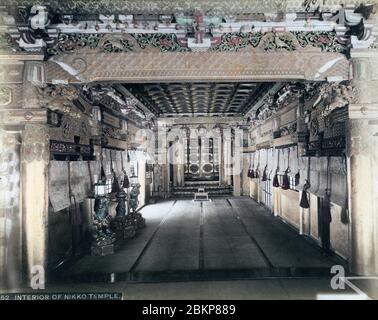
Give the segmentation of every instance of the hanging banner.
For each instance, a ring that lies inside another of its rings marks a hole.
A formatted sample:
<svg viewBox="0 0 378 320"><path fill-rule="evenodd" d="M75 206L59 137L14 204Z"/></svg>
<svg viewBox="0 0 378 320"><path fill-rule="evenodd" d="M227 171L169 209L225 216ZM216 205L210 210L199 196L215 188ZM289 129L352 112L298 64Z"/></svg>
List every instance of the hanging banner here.
<svg viewBox="0 0 378 320"><path fill-rule="evenodd" d="M68 172L68 162L64 161L49 161L49 199L55 212L60 211L70 206L69 195Z"/></svg>
<svg viewBox="0 0 378 320"><path fill-rule="evenodd" d="M111 180L113 177L111 170L111 153L110 155L111 150L109 149L103 149L102 152L102 163L106 177L107 180Z"/></svg>
<svg viewBox="0 0 378 320"><path fill-rule="evenodd" d="M267 172L268 178L270 178L271 179L274 174L275 170L274 159L273 148L269 148L267 152Z"/></svg>
<svg viewBox="0 0 378 320"><path fill-rule="evenodd" d="M347 181L347 175L346 160L342 157L330 157L330 170L329 175L330 175L329 179L330 183L329 183L331 195L331 202L343 207L347 207L348 194Z"/></svg>
<svg viewBox="0 0 378 320"><path fill-rule="evenodd" d="M101 177L101 162L99 161L89 161L90 169L90 173L92 176L92 182L93 184L97 182Z"/></svg>
<svg viewBox="0 0 378 320"><path fill-rule="evenodd" d="M298 159L298 155L297 146L293 146L288 149L290 149L289 160L289 166L290 170L289 175L290 177L295 178L295 175L299 172Z"/></svg>
<svg viewBox="0 0 378 320"><path fill-rule="evenodd" d="M321 167L320 158L316 157L311 157L310 162L311 160L310 173L310 177L309 182L311 186L308 190L308 192L313 193L311 194L317 195L318 192L320 187L320 169Z"/></svg>
<svg viewBox="0 0 378 320"><path fill-rule="evenodd" d="M306 183L306 181L310 181L310 167L308 166L311 166L310 159L310 157L299 157L298 161L298 165L300 177L300 181L298 186L297 187L298 190L303 190L303 188Z"/></svg>
<svg viewBox="0 0 378 320"><path fill-rule="evenodd" d="M75 198L78 203L83 200L89 196L91 189L89 172L88 165L87 161L75 161L70 163L70 175L71 193Z"/></svg>
<svg viewBox="0 0 378 320"><path fill-rule="evenodd" d="M118 177L119 177L123 175L122 169L122 165L121 152L123 151L118 151L114 150L112 152L113 168L117 176Z"/></svg>

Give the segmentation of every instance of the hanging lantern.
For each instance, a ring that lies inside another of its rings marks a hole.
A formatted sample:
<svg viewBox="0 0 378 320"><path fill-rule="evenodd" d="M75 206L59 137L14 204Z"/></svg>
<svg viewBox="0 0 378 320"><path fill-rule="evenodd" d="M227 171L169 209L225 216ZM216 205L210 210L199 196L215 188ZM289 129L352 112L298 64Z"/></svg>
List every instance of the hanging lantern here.
<svg viewBox="0 0 378 320"><path fill-rule="evenodd" d="M107 187L106 182L99 180L98 182L94 184L94 188L95 196L98 197L105 196L107 194L106 189Z"/></svg>
<svg viewBox="0 0 378 320"><path fill-rule="evenodd" d="M134 175L132 176L129 177L129 178L131 185L136 185L138 182L138 176Z"/></svg>
<svg viewBox="0 0 378 320"><path fill-rule="evenodd" d="M99 106L93 106L92 109L92 115L94 119L98 122L101 122L101 110Z"/></svg>
<svg viewBox="0 0 378 320"><path fill-rule="evenodd" d="M101 163L101 169L100 178L97 183L94 184L94 188L95 196L98 197L105 196L107 193L107 187L106 180L107 182L106 176L103 165Z"/></svg>

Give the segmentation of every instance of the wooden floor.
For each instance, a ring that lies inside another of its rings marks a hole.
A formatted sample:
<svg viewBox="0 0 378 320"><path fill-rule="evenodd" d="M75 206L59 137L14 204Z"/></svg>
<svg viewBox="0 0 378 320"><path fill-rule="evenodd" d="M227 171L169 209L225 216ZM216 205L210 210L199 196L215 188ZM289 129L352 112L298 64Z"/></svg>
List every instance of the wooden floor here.
<svg viewBox="0 0 378 320"><path fill-rule="evenodd" d="M242 197L236 198L216 198L211 202L193 202L189 200L168 200L144 207L142 213L147 222L147 228L140 230L136 238L129 240L113 255L102 257L85 256L58 276L75 281L108 281L113 272L117 280L138 281L146 282L153 281L215 280L278 277L300 277L327 276L331 266L341 262L322 253L320 249L307 241L288 226L273 216L263 207L251 199Z"/></svg>

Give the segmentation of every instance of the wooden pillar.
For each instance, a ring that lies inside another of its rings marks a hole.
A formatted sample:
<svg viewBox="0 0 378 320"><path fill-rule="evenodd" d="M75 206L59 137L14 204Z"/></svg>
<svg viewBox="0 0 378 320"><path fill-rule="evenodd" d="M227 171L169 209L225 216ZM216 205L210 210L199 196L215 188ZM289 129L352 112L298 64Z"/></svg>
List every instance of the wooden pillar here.
<svg viewBox="0 0 378 320"><path fill-rule="evenodd" d="M378 75L376 71L378 67L378 50L364 50L352 50L353 72L353 83L355 94L355 99L349 106L349 120L347 134L348 171L349 194L349 206L351 218L351 270L358 275L378 275L378 154L378 95L377 91L378 85Z"/></svg>
<svg viewBox="0 0 378 320"><path fill-rule="evenodd" d="M236 196L240 196L241 194L241 177L243 166L243 132L240 128L236 128L234 129L233 150L232 165L233 183L233 195Z"/></svg>
<svg viewBox="0 0 378 320"><path fill-rule="evenodd" d="M223 130L223 160L224 158L223 165L223 173L224 171L223 180L224 178L223 183L227 185L231 185L232 183L232 178L231 180L232 173L232 169L231 148L231 128L228 128Z"/></svg>
<svg viewBox="0 0 378 320"><path fill-rule="evenodd" d="M169 188L170 174L168 158L169 158L168 152L169 148L167 136L167 127L165 123L163 123L158 126L157 140L158 138L158 149L157 153L158 155L157 160L161 167L161 192L164 197L168 197L170 192Z"/></svg>
<svg viewBox="0 0 378 320"><path fill-rule="evenodd" d="M146 159L142 157L138 157L138 182L140 185L140 193L138 197L139 205L140 208L146 204Z"/></svg>
<svg viewBox="0 0 378 320"><path fill-rule="evenodd" d="M216 139L214 143L217 143L218 149L217 147L218 152L218 156L219 174L219 185L222 185L223 183L223 177L224 173L223 166L223 129L219 128L218 134Z"/></svg>
<svg viewBox="0 0 378 320"><path fill-rule="evenodd" d="M26 124L22 136L22 149L21 153L22 171L22 177L21 181L22 189L22 204L24 231L24 243L26 254L26 269L29 279L33 267L38 266L44 267L46 272L47 259L48 221L48 175L49 153L49 140L48 129L46 125L30 124Z"/></svg>
<svg viewBox="0 0 378 320"><path fill-rule="evenodd" d="M19 287L22 280L22 219L20 183L20 138L18 133L10 133L0 129L0 185L0 284L10 289Z"/></svg>

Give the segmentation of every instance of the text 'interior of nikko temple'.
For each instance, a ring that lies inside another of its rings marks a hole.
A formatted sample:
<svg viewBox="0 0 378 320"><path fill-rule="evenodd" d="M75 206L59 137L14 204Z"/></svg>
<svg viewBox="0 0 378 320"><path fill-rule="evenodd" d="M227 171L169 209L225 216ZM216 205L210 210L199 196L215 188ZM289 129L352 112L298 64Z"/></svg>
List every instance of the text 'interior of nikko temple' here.
<svg viewBox="0 0 378 320"><path fill-rule="evenodd" d="M89 0L49 1L1 0L0 8L0 288L15 288L82 283L196 282L200 280L329 278L341 270L345 276L371 278L377 289L378 259L378 9L376 0L283 0L249 1Z"/></svg>

